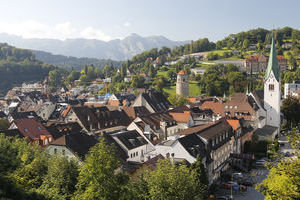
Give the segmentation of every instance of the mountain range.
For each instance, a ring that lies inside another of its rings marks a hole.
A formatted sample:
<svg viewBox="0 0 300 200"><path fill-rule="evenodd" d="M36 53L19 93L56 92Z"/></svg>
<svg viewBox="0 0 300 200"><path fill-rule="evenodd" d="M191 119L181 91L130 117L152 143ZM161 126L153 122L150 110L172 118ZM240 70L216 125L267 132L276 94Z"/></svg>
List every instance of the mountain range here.
<svg viewBox="0 0 300 200"><path fill-rule="evenodd" d="M81 57L104 59L118 60L118 61L130 59L135 55L152 48L159 48L165 46L172 47L184 44L191 41L173 41L163 36L155 36L143 37L136 34L132 34L122 40L118 39L112 40L107 42L99 40L93 39L81 39L83 38L73 39L60 40L54 39L43 39L31 38L29 39L18 36L6 34L7 33L0 33L0 42L7 43L16 47L34 50L45 51L54 54L58 54L66 56Z"/></svg>

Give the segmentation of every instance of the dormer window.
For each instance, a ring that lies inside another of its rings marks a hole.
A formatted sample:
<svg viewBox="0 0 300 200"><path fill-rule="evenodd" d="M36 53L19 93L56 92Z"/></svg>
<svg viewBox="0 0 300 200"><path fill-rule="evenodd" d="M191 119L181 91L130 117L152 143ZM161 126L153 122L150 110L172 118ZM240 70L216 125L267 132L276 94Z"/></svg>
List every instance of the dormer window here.
<svg viewBox="0 0 300 200"><path fill-rule="evenodd" d="M23 130L27 133L29 133L29 130L26 128Z"/></svg>
<svg viewBox="0 0 300 200"><path fill-rule="evenodd" d="M39 126L37 126L38 131L39 130L41 130L43 129Z"/></svg>

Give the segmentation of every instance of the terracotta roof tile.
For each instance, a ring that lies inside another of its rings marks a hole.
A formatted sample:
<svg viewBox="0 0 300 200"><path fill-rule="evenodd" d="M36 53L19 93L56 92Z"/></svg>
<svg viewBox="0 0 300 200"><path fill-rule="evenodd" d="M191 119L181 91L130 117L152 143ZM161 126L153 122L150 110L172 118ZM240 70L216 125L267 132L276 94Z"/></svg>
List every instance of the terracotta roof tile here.
<svg viewBox="0 0 300 200"><path fill-rule="evenodd" d="M185 75L186 73L182 70L181 69L178 73L178 75Z"/></svg>
<svg viewBox="0 0 300 200"><path fill-rule="evenodd" d="M240 126L239 120L237 120L227 119L227 122L231 125L234 130L237 130Z"/></svg>
<svg viewBox="0 0 300 200"><path fill-rule="evenodd" d="M210 109L214 112L212 113L219 114L222 116L224 115L224 107L223 103L214 101L206 101L201 105L201 109Z"/></svg>
<svg viewBox="0 0 300 200"><path fill-rule="evenodd" d="M32 140L37 140L41 139L41 136L52 137L52 136L43 125L33 118L23 118L25 119L21 119L13 121L19 130L24 136L29 138Z"/></svg>

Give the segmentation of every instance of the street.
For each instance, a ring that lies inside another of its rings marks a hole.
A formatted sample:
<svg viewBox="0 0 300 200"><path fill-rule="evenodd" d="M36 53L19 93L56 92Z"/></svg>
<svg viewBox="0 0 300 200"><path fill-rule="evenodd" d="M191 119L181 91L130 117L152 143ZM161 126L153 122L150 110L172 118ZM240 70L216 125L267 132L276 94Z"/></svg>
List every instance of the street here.
<svg viewBox="0 0 300 200"><path fill-rule="evenodd" d="M233 192L233 194L234 200L263 200L264 198L264 196L255 189L255 185L252 186L248 186L246 192L242 192L238 191L239 192ZM252 176L252 179L254 183L255 184L262 182L267 176L268 172L268 170L264 168L259 168L261 169L255 169L251 170L250 174L248 175ZM229 195L230 195L230 190L222 189L221 188L218 192L218 196Z"/></svg>

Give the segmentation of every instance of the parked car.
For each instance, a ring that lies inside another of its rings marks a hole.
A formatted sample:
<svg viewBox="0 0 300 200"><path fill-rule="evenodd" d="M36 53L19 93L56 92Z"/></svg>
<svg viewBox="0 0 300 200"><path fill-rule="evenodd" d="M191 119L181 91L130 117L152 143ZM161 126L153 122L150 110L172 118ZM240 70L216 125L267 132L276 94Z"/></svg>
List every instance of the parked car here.
<svg viewBox="0 0 300 200"><path fill-rule="evenodd" d="M226 195L222 196L216 197L217 200L231 200L232 199L229 195Z"/></svg>
<svg viewBox="0 0 300 200"><path fill-rule="evenodd" d="M245 186L252 186L253 184L253 182L249 180L245 180L238 183Z"/></svg>
<svg viewBox="0 0 300 200"><path fill-rule="evenodd" d="M220 184L220 188L227 189L231 189L232 186L233 185L226 182Z"/></svg>

